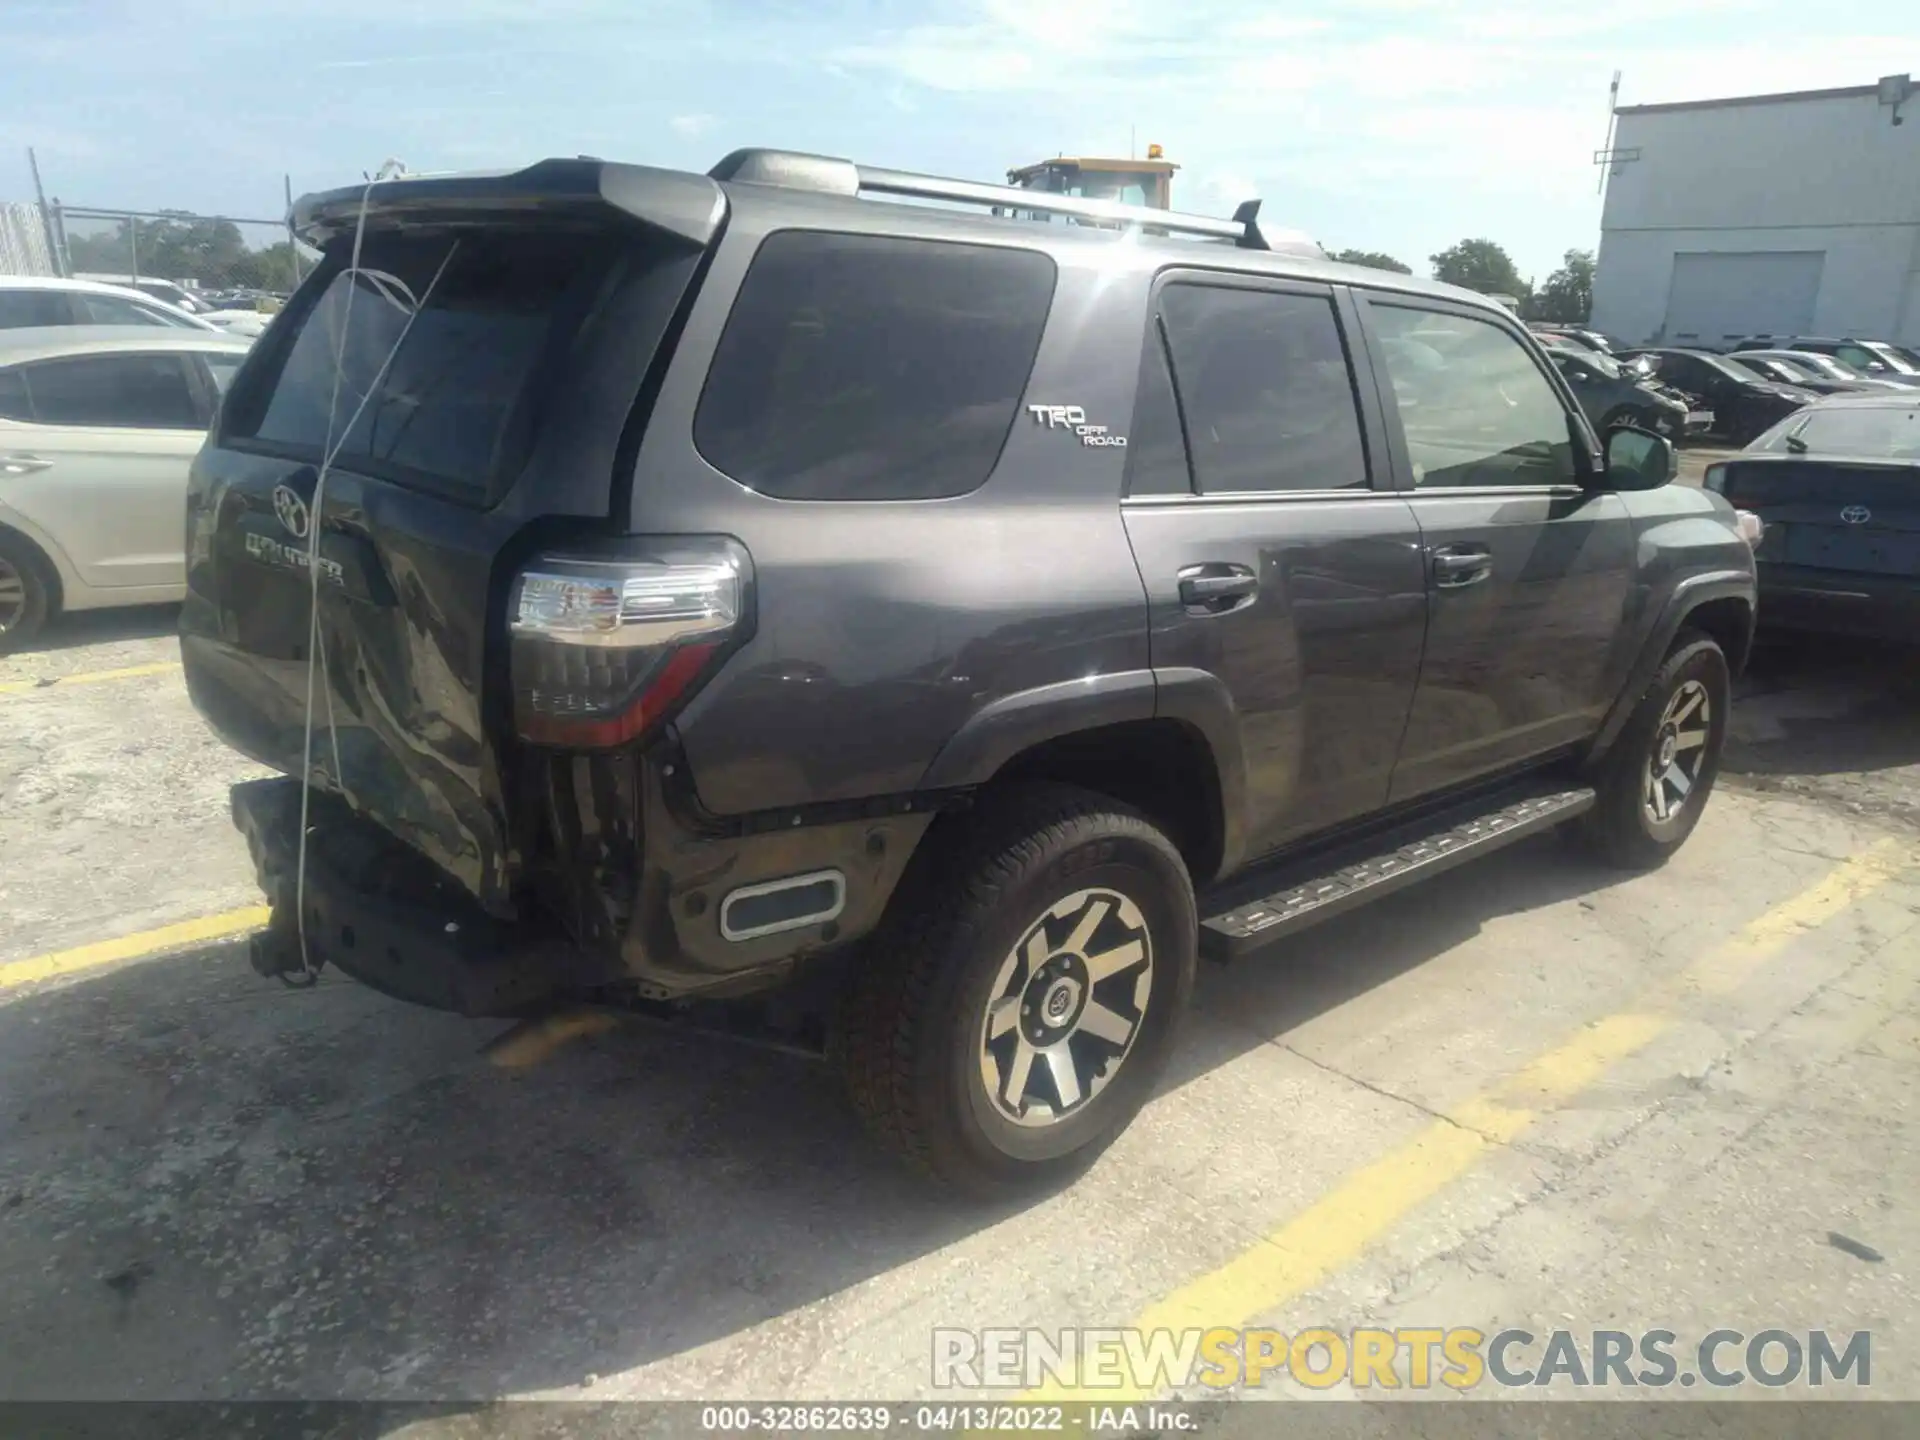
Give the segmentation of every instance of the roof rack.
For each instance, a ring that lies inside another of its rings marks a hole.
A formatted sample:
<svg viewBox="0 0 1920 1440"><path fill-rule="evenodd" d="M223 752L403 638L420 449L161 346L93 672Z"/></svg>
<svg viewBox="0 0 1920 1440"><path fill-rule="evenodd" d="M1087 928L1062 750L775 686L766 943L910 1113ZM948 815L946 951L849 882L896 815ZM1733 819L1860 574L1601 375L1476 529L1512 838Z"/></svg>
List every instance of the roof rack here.
<svg viewBox="0 0 1920 1440"><path fill-rule="evenodd" d="M853 197L865 194L887 195L1057 215L1230 241L1245 249L1278 250L1324 258L1321 248L1301 232L1264 233L1258 222L1259 200L1244 201L1229 220L1019 188L860 165L848 160L788 151L752 148L733 151L708 173L713 180L764 184Z"/></svg>

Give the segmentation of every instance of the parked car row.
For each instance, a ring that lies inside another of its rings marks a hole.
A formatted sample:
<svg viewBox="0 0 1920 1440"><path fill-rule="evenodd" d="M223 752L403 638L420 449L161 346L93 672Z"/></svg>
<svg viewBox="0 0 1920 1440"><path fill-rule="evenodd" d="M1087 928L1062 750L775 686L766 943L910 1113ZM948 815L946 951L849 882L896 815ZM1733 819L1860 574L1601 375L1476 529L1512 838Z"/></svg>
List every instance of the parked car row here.
<svg viewBox="0 0 1920 1440"><path fill-rule="evenodd" d="M1650 430L1669 439L1692 438L1709 432L1716 415L1694 396L1622 364L1608 353L1548 342L1547 353L1571 387L1589 421L1602 433L1624 423Z"/></svg>
<svg viewBox="0 0 1920 1440"><path fill-rule="evenodd" d="M1697 438L1742 446L1818 397L1920 388L1920 352L1885 341L1811 336L1752 336L1723 350L1712 346L1631 346L1589 327L1532 322L1530 328L1580 395L1591 421L1604 429L1619 423L1634 423L1672 438ZM1667 401L1682 400L1689 418L1682 423Z"/></svg>
<svg viewBox="0 0 1920 1440"><path fill-rule="evenodd" d="M81 278L0 276L0 330L72 325L154 325L219 332L251 339L262 333L271 317L257 309L204 309L196 313L142 289Z"/></svg>
<svg viewBox="0 0 1920 1440"><path fill-rule="evenodd" d="M174 602L185 594L182 512L189 466L205 437L220 399L251 343L210 329L149 320L134 325L70 324L40 328L0 328L0 654L21 645L59 611Z"/></svg>

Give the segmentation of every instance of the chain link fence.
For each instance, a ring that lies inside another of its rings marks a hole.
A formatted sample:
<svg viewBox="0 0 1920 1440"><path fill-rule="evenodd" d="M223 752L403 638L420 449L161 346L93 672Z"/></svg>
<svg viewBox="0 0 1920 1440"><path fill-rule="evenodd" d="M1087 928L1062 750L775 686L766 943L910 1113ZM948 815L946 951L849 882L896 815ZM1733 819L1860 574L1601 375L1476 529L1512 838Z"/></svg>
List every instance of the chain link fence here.
<svg viewBox="0 0 1920 1440"><path fill-rule="evenodd" d="M64 276L130 286L189 308L246 304L272 309L285 300L317 259L317 254L293 239L284 220L259 220L199 215L182 211L136 212L66 206L55 200L49 207L56 268Z"/></svg>
<svg viewBox="0 0 1920 1440"><path fill-rule="evenodd" d="M40 205L29 203L0 202L0 275L50 276L58 273L47 215Z"/></svg>

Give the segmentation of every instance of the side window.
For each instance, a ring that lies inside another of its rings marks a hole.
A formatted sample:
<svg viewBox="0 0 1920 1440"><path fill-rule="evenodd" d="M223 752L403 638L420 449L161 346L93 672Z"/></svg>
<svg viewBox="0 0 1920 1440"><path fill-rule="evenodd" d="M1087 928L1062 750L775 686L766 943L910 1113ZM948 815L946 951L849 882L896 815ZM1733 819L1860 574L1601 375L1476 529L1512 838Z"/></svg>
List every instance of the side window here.
<svg viewBox="0 0 1920 1440"><path fill-rule="evenodd" d="M709 462L747 488L778 498L817 500L931 499L965 494L983 484L996 463L1020 407L1047 318L1056 276L1052 259L1037 252L977 245L789 230L766 238L752 262L717 348L693 425L695 444Z"/></svg>
<svg viewBox="0 0 1920 1440"><path fill-rule="evenodd" d="M0 370L0 419L7 419L31 422L33 414L24 376L19 368Z"/></svg>
<svg viewBox="0 0 1920 1440"><path fill-rule="evenodd" d="M1203 493L1246 493L1365 488L1369 479L1352 374L1330 297L1177 282L1162 290L1159 305L1186 420L1196 488Z"/></svg>
<svg viewBox="0 0 1920 1440"><path fill-rule="evenodd" d="M1499 325L1465 316L1374 302L1372 311L1405 434L1416 485L1422 488L1572 484L1577 479L1569 418L1557 393L1522 344Z"/></svg>
<svg viewBox="0 0 1920 1440"><path fill-rule="evenodd" d="M1193 481L1166 352L1166 340L1158 322L1150 325L1143 352L1132 421L1128 434L1127 495L1192 494Z"/></svg>
<svg viewBox="0 0 1920 1440"><path fill-rule="evenodd" d="M205 428L185 368L174 354L120 355L40 362L23 368L38 421L47 424L199 430Z"/></svg>
<svg viewBox="0 0 1920 1440"><path fill-rule="evenodd" d="M1880 373L1888 368L1880 357L1860 346L1844 344L1836 347L1835 352L1837 358L1859 370L1870 373Z"/></svg>
<svg viewBox="0 0 1920 1440"><path fill-rule="evenodd" d="M82 324L166 326L170 322L162 313L117 296L75 292L73 298L80 312Z"/></svg>
<svg viewBox="0 0 1920 1440"><path fill-rule="evenodd" d="M56 290L31 288L0 290L0 329L24 328L67 325L70 320L66 294Z"/></svg>
<svg viewBox="0 0 1920 1440"><path fill-rule="evenodd" d="M1726 379L1720 372L1693 356L1673 356L1668 358L1665 373L1683 388L1691 389L1698 393L1704 393L1717 387Z"/></svg>

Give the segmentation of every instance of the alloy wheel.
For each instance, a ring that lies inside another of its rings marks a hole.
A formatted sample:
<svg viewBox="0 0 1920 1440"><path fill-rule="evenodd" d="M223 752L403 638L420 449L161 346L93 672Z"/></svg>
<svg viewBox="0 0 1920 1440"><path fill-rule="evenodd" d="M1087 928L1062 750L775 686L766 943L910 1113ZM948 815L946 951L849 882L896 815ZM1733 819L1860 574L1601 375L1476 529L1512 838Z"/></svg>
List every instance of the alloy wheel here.
<svg viewBox="0 0 1920 1440"><path fill-rule="evenodd" d="M1643 804L1648 818L1662 825L1677 818L1689 803L1705 768L1712 717L1710 697L1704 685L1691 679L1675 689L1654 732L1643 775Z"/></svg>
<svg viewBox="0 0 1920 1440"><path fill-rule="evenodd" d="M25 578L13 564L0 556L0 636L9 633L25 614L27 601Z"/></svg>
<svg viewBox="0 0 1920 1440"><path fill-rule="evenodd" d="M1042 915L1010 950L996 976L980 1026L978 1052L981 1081L997 1112L1007 1121L1030 1128L1054 1124L1081 1110L1114 1079L1141 1030L1151 993L1154 961L1151 935L1137 904L1114 890L1090 887L1067 896Z"/></svg>

